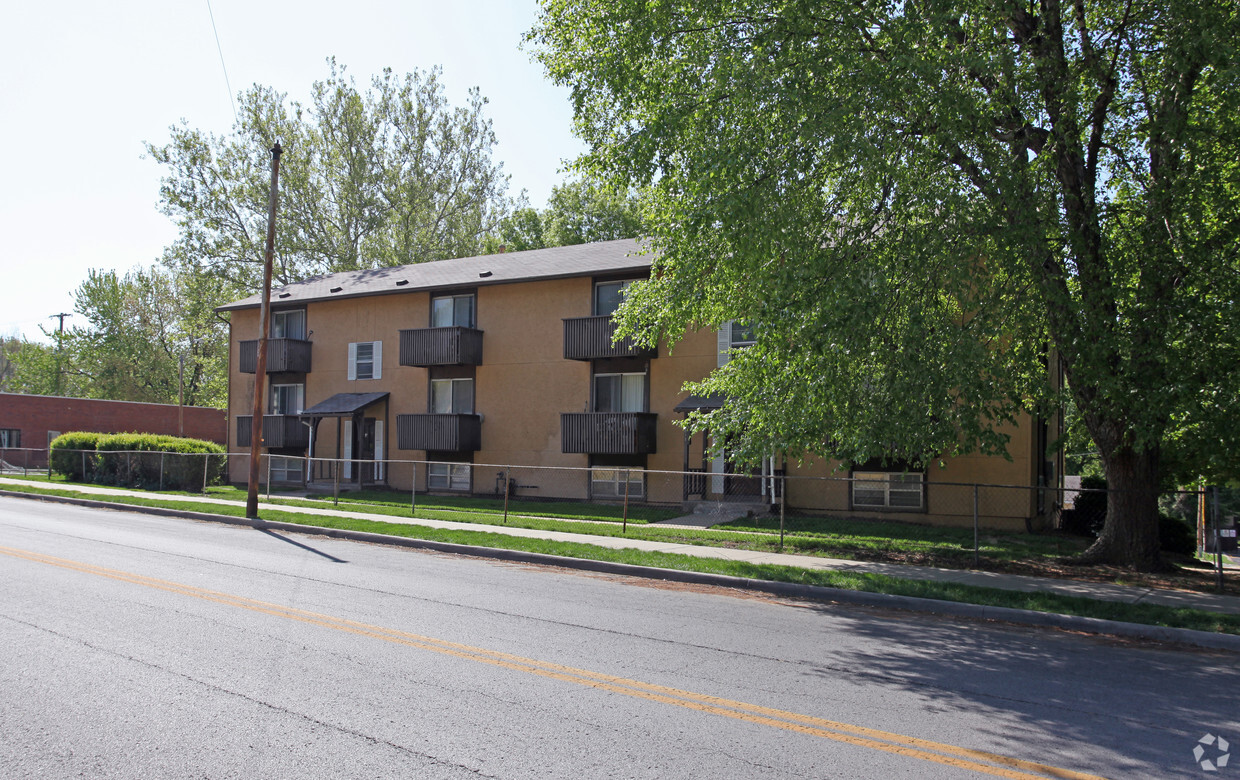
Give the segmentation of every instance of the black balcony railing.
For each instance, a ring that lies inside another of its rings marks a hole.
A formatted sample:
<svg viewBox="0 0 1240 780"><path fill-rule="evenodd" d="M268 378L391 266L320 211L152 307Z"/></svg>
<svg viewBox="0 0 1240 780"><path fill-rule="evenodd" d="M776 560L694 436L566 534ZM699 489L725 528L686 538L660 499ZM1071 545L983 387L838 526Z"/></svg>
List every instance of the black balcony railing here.
<svg viewBox="0 0 1240 780"><path fill-rule="evenodd" d="M483 331L471 328L452 326L401 330L399 364L410 366L466 365L481 365Z"/></svg>
<svg viewBox="0 0 1240 780"><path fill-rule="evenodd" d="M424 450L454 452L475 451L481 449L481 417L476 414L409 414L397 416L397 428L398 448L404 450Z"/></svg>
<svg viewBox="0 0 1240 780"><path fill-rule="evenodd" d="M562 452L567 453L634 455L650 454L656 452L656 427L657 415L653 413L563 413L561 417Z"/></svg>
<svg viewBox="0 0 1240 780"><path fill-rule="evenodd" d="M295 415L263 415L263 446L269 448L307 447L309 443L309 428L301 422L301 418ZM236 416L237 428L237 444L243 448L250 444L252 432L252 415Z"/></svg>
<svg viewBox="0 0 1240 780"><path fill-rule="evenodd" d="M599 358L629 357L650 358L657 357L657 348L637 347L629 336L613 344L616 325L611 315L597 315L595 316L564 319L564 358L575 360L589 360Z"/></svg>
<svg viewBox="0 0 1240 780"><path fill-rule="evenodd" d="M284 338L270 338L267 345L267 373L307 373L311 371L311 342L307 340ZM240 341L240 372L245 373L256 373L258 340Z"/></svg>

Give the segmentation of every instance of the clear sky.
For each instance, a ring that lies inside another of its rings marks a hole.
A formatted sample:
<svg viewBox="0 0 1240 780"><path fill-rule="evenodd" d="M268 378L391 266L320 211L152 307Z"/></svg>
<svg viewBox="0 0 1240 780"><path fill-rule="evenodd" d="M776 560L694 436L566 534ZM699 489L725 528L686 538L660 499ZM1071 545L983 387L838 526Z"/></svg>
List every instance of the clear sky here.
<svg viewBox="0 0 1240 780"><path fill-rule="evenodd" d="M144 142L166 143L169 126L183 119L192 127L220 134L230 131L234 118L224 67L234 94L258 82L306 103L312 81L327 77L326 57L334 56L362 86L386 66L400 74L439 65L450 102L462 105L469 87L477 86L489 101L488 112L498 139L495 158L504 163L512 195L526 189L531 205L542 208L552 187L563 180L562 168L583 149L571 132L571 111L567 91L551 85L520 42L538 14L536 0L354 0L350 2L245 0L187 0L70 0L58 3L6 3L0 38L0 268L4 282L0 300L0 334L42 339L38 326L55 327L54 313L73 311L72 292L92 268L126 270L152 264L177 235L172 222L158 211L159 166L144 157ZM212 30L212 10L224 61ZM87 324L76 315L65 326Z"/></svg>

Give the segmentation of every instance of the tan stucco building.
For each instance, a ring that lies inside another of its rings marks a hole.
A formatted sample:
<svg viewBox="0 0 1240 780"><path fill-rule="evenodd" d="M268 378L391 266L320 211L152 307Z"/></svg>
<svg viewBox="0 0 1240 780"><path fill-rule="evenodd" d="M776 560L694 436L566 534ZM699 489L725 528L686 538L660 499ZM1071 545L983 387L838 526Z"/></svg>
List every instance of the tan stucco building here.
<svg viewBox="0 0 1240 780"><path fill-rule="evenodd" d="M674 421L713 400L689 398L682 384L704 377L749 337L744 327L689 332L674 348L641 349L625 342L613 345L611 317L625 282L649 276L650 258L634 240L622 240L327 275L281 287L272 292L263 429L265 452L291 458L274 461L273 481L320 482L337 479L331 459L353 459L338 475L347 484L384 486L422 491L497 495L504 487L504 466L567 467L580 471L546 471L546 486L528 485L539 497L610 499L629 493L630 500L670 503L744 496L770 503L785 464L769 462L760 473L733 474L726 460L708 456L702 434L689 441ZM933 489L936 483L981 483L1020 486L981 510L988 526L1018 527L1047 513L1046 497L1033 487L1050 483L1053 466L1044 459L1046 428L1033 422L1011 429L1010 458L963 456L925 473L840 470L834 462L788 467L787 505L866 516L895 513L920 522L958 522L973 515L971 491ZM249 451L261 297L257 295L219 308L230 315L229 450ZM231 480L247 479L245 458L233 458ZM371 461L426 461L417 471ZM856 480L792 479L798 477L860 477Z"/></svg>

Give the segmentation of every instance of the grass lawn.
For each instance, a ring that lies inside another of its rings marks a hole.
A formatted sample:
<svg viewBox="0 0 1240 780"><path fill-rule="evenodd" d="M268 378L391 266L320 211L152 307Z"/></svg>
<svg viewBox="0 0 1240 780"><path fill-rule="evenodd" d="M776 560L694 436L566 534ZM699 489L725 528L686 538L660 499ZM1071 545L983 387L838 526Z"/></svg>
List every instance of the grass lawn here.
<svg viewBox="0 0 1240 780"><path fill-rule="evenodd" d="M1025 609L1198 630L1240 634L1240 616L1146 604L1130 604L1043 593L1029 593L951 583L901 579L872 573L816 570L628 549L615 550L584 543L524 538L483 531L459 529L444 529L358 518L314 515L265 509L262 519L303 525L359 531L469 545L521 550L582 559L608 561L667 569L706 572L767 581L800 583L867 592L912 596L983 605ZM167 499L154 492L148 497L110 496L87 496L125 505L162 507L239 517L244 516L244 507ZM43 489L6 484L7 489L56 495L81 496L70 484L54 483ZM587 524L596 529L609 529L618 535L620 529L613 524ZM211 496L232 498L241 492L211 491ZM666 529L638 526L636 530L643 534ZM702 533L734 538L737 533L707 531Z"/></svg>
<svg viewBox="0 0 1240 780"><path fill-rule="evenodd" d="M968 528L921 525L907 522L795 515L785 519L785 537L790 548L805 554L827 551L834 557L872 557L890 552L913 554L919 553L940 559L939 565L950 565L953 560L962 563L972 561L974 542L973 530ZM1057 534L1031 534L1007 531L982 530L977 541L981 557L1004 561L1010 561L1058 557L1077 553L1085 549L1089 540ZM716 527L753 533L779 534L779 517L741 518Z"/></svg>

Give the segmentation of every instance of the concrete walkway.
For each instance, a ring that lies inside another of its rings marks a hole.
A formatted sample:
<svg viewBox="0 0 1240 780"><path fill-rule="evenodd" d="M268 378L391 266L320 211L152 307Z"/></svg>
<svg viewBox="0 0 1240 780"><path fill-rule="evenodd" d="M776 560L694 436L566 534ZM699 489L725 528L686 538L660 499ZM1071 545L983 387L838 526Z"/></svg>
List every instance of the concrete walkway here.
<svg viewBox="0 0 1240 780"><path fill-rule="evenodd" d="M509 526L433 520L427 518L403 517L332 508L310 508L260 502L260 509L325 516L346 517L435 528L473 531L587 544L614 549L631 549L811 569L880 574L899 579L945 582L1025 592L1042 592L1117 602L1155 604L1171 607L1192 608L1222 613L1240 614L1240 598L1235 596L976 571L857 561L676 543L521 528ZM95 486L62 485L0 477L0 487L7 484L46 488L62 488L85 494L133 496L179 502L244 506L244 502L198 496L160 494ZM712 515L700 514L671 520L661 526L704 527ZM1228 577L1240 576L1240 565L1228 562Z"/></svg>

